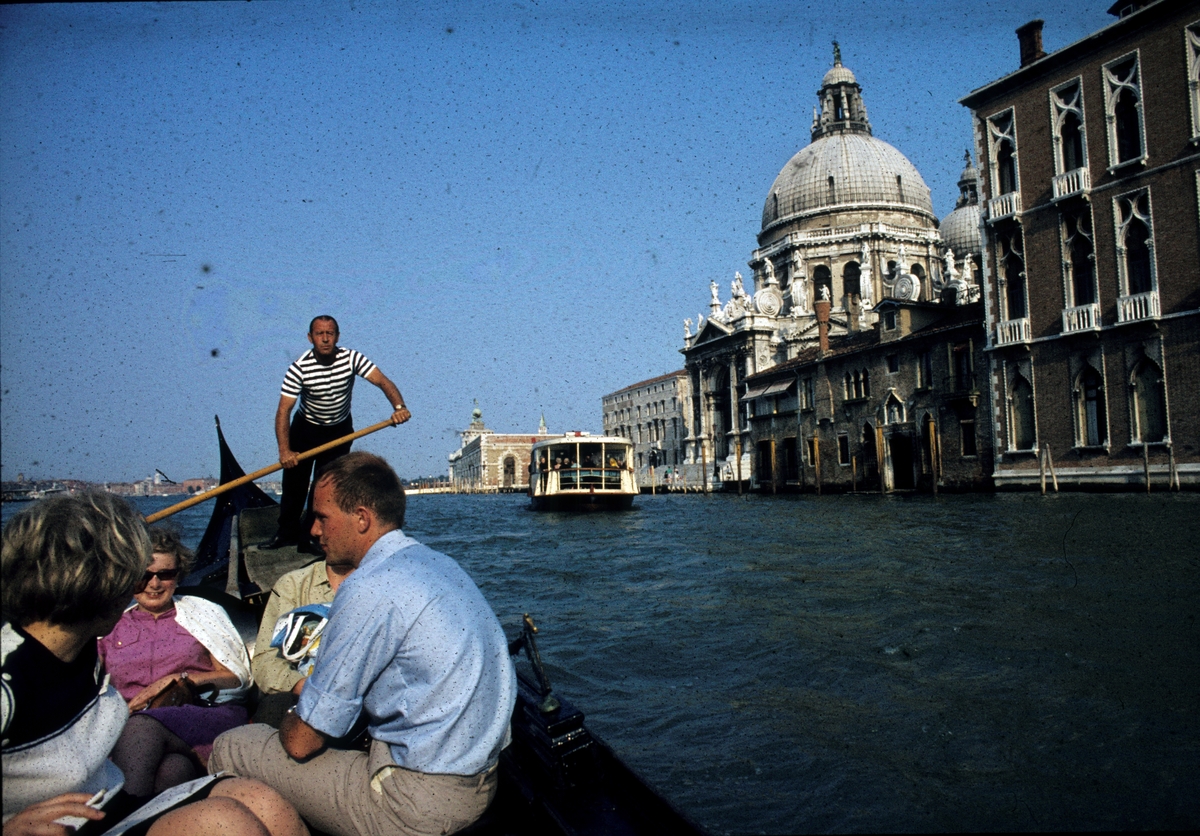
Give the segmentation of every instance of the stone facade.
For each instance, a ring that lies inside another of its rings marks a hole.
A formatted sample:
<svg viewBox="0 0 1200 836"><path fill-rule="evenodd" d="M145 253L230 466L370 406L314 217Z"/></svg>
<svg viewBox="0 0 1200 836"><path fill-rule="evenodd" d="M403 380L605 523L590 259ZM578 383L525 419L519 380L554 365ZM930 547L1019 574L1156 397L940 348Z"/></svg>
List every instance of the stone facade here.
<svg viewBox="0 0 1200 836"><path fill-rule="evenodd" d="M761 441L744 414L747 381L793 361L805 362L830 346L875 330L883 298L926 304L945 299L966 307L979 298L976 246L971 235L969 214L979 210L974 168L967 159L956 227L965 227L962 255L944 251L928 190L919 173L898 150L873 136L860 88L852 72L843 65L835 43L834 65L823 78L811 130L812 141L786 164L767 194L757 246L748 264L753 271L753 290L748 292L739 273L734 276L729 302L722 303L717 282L711 282L708 315L700 314L693 334L691 320L685 320L684 364L692 397L685 461L706 464L717 482L744 481L755 471L750 453Z"/></svg>
<svg viewBox="0 0 1200 836"><path fill-rule="evenodd" d="M475 408L470 426L460 433L462 439L460 448L449 455L449 476L452 490L458 492L481 492L524 491L528 489L532 444L550 437L543 420L535 434L498 434L487 428L482 419L481 410Z"/></svg>
<svg viewBox="0 0 1200 836"><path fill-rule="evenodd" d="M1041 482L1042 470L1052 459L1060 485L1097 489L1143 488L1147 467L1154 484L1200 485L1200 59L1200 14L1195 3L1123 3L1125 17L1083 40L1047 56L1041 49L1041 20L1019 29L1021 68L962 99L971 112L982 177L981 200L985 233L983 266L996 482L997 487L1031 487Z"/></svg>
<svg viewBox="0 0 1200 836"><path fill-rule="evenodd" d="M748 377L741 397L750 461L744 476L751 488L766 492L809 491L980 490L990 487L991 449L984 376L977 371L987 368L981 303L961 305L888 299L876 306L877 322L871 329L805 349L800 355L765 372Z"/></svg>
<svg viewBox="0 0 1200 836"><path fill-rule="evenodd" d="M602 397L603 435L627 438L634 443L634 465L640 484L649 484L650 468L655 467L655 481L660 481L665 469L683 465L687 456L687 440L691 433L688 408L690 400L689 378L685 371L681 370L634 384Z"/></svg>

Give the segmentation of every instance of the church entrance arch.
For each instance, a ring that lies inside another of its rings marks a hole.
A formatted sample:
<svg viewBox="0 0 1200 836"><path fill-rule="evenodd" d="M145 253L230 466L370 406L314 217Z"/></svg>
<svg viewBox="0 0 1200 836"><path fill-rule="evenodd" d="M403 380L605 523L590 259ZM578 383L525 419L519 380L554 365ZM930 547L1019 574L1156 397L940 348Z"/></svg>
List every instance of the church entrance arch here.
<svg viewBox="0 0 1200 836"><path fill-rule="evenodd" d="M714 464L730 455L729 438L727 433L734 427L730 389L730 378L728 369L722 366L715 369L709 378L710 384L708 393L711 421L711 440Z"/></svg>

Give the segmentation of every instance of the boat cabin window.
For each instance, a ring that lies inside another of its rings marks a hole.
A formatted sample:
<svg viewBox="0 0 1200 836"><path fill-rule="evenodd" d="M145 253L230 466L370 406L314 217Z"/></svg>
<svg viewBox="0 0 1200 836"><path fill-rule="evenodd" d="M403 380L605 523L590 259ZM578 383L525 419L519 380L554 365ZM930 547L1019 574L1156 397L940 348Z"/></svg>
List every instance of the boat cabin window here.
<svg viewBox="0 0 1200 836"><path fill-rule="evenodd" d="M576 444L564 444L562 445L555 445L549 448L550 467L555 470L560 470L564 468L570 468L576 464Z"/></svg>
<svg viewBox="0 0 1200 836"><path fill-rule="evenodd" d="M591 444L579 444L579 462L581 466L587 468L600 467L604 466L602 445L593 443Z"/></svg>
<svg viewBox="0 0 1200 836"><path fill-rule="evenodd" d="M628 444L607 444L600 442L569 442L549 446L539 449L534 459L538 472L557 471L558 490L621 489L621 471L627 467Z"/></svg>

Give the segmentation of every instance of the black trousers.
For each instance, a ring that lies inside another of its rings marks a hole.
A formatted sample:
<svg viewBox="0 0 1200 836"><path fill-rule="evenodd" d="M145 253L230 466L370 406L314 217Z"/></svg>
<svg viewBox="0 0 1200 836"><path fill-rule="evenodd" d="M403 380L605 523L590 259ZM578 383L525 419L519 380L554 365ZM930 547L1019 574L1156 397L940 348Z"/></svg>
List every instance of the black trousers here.
<svg viewBox="0 0 1200 836"><path fill-rule="evenodd" d="M294 467L283 471L279 524L279 536L291 540L307 539L311 529L311 496L310 483L314 470L319 471L325 465L350 451L352 443L345 443L304 461ZM292 450L299 454L354 432L351 416L336 425L316 425L307 421L301 412L297 412L290 425L289 442Z"/></svg>

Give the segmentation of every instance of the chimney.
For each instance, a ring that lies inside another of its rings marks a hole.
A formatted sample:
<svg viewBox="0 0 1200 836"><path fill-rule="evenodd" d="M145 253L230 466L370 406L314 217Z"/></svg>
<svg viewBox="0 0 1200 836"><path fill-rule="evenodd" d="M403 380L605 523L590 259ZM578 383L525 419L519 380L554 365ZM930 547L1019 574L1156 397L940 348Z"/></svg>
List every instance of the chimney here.
<svg viewBox="0 0 1200 836"><path fill-rule="evenodd" d="M827 299L818 299L812 304L815 312L818 325L819 343L819 347L822 354L829 352L829 325L831 306L831 301Z"/></svg>
<svg viewBox="0 0 1200 836"><path fill-rule="evenodd" d="M1019 40L1020 56L1020 66L1023 67L1038 60L1046 55L1042 47L1042 28L1045 22L1040 19L1034 19L1015 30Z"/></svg>

